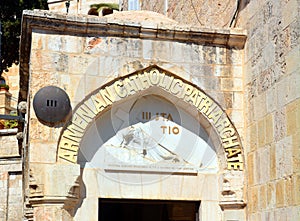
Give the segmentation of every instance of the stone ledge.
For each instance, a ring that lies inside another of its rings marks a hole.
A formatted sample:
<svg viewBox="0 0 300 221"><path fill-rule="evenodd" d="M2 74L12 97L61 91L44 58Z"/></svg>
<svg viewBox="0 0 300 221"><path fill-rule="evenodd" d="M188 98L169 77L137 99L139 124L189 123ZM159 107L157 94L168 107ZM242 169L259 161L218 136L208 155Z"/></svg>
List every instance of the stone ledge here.
<svg viewBox="0 0 300 221"><path fill-rule="evenodd" d="M237 201L221 201L219 204L222 210L231 210L244 209L242 208L246 207L246 203L244 201L240 200L235 200Z"/></svg>
<svg viewBox="0 0 300 221"><path fill-rule="evenodd" d="M34 207L47 204L48 205L60 205L62 206L66 204L66 202L69 203L75 203L79 200L75 198L73 198L62 196L44 196L42 197L35 197L29 198L29 202L32 207Z"/></svg>

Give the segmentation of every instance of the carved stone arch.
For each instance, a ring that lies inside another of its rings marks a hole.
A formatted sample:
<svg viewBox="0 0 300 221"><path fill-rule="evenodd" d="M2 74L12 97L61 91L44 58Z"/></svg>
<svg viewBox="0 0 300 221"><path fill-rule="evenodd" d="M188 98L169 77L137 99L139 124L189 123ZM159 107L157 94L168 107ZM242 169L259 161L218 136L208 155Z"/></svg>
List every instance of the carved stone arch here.
<svg viewBox="0 0 300 221"><path fill-rule="evenodd" d="M159 91L165 94L169 94L175 99L177 99L181 106L188 106L190 110L196 110L199 114L200 121L207 124L213 131L212 135L218 140L222 147L221 149L224 154L227 168L222 169L235 170L243 170L243 154L241 142L239 135L237 131L225 112L217 102L197 86L185 80L180 77L157 66L153 65L144 69L140 70L128 75L120 77L108 83L97 89L87 96L74 110L72 118L63 130L58 145L57 159L59 162L72 163L77 163L78 151L82 137L92 121L100 115L110 109L113 104L127 99L133 96L138 96L145 92L149 93L152 89L152 93Z"/></svg>

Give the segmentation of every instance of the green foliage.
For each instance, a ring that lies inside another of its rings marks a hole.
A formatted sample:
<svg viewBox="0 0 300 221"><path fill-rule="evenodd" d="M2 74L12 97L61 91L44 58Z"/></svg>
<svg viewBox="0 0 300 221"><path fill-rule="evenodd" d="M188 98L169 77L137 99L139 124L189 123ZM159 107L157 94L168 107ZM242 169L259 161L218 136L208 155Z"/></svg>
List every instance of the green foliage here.
<svg viewBox="0 0 300 221"><path fill-rule="evenodd" d="M16 120L7 120L5 121L4 122L4 128L6 129L10 129L17 128L18 124L18 121Z"/></svg>
<svg viewBox="0 0 300 221"><path fill-rule="evenodd" d="M8 120L0 119L0 129L10 129L17 128L18 126L18 121L16 120ZM13 116L17 116L17 115L16 111L15 113L11 114Z"/></svg>
<svg viewBox="0 0 300 221"><path fill-rule="evenodd" d="M3 89L9 90L9 85L5 84L0 84L0 88L5 88Z"/></svg>
<svg viewBox="0 0 300 221"><path fill-rule="evenodd" d="M119 4L113 3L100 3L98 4L93 4L89 7L94 8L95 8L99 10L99 9L104 8L109 8L115 10L119 10Z"/></svg>
<svg viewBox="0 0 300 221"><path fill-rule="evenodd" d="M48 9L47 0L1 0L0 12L1 30L2 34L1 35L1 61L0 74L8 69L13 63L18 64L19 60L19 46L21 26L22 11L26 9Z"/></svg>

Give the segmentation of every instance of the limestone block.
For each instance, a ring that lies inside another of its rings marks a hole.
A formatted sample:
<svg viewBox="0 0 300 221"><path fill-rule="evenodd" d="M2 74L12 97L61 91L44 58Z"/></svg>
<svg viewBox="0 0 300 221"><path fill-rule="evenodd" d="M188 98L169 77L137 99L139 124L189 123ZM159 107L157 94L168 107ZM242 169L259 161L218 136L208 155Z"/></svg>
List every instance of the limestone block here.
<svg viewBox="0 0 300 221"><path fill-rule="evenodd" d="M86 73L86 70L89 65L89 64L93 62L93 60L94 60L98 59L94 57L93 56L89 57L82 55L69 55L68 60L69 60L68 73L73 75L74 74L82 74ZM86 74L95 74L99 73L94 71L93 72L89 72Z"/></svg>
<svg viewBox="0 0 300 221"><path fill-rule="evenodd" d="M192 176L183 176L183 178L181 186L181 197L185 199L193 199L197 200L202 198L202 194L205 192L203 190L207 188L207 187L204 186L205 182L204 179L206 178L201 174L200 176L200 174L196 176L198 177ZM211 188L212 189L211 191L215 191L217 190L213 190L214 187ZM209 191L210 191L210 188L206 189Z"/></svg>
<svg viewBox="0 0 300 221"><path fill-rule="evenodd" d="M103 73L102 69L105 69L105 61L106 57L103 56L103 58L101 57L90 57L87 61L83 69L82 70L82 77L84 80L85 75L92 76L102 76L106 74L104 73ZM111 65L112 64L107 64L107 66Z"/></svg>
<svg viewBox="0 0 300 221"><path fill-rule="evenodd" d="M254 168L253 155L253 153L249 153L251 154L248 154L247 162L248 168L248 181L249 185L253 185L254 183L254 170L255 172Z"/></svg>
<svg viewBox="0 0 300 221"><path fill-rule="evenodd" d="M300 220L300 206L296 206L292 207L292 213L290 216L290 214L287 216L292 217L293 217L295 221L296 220Z"/></svg>
<svg viewBox="0 0 300 221"><path fill-rule="evenodd" d="M15 134L16 133L16 129L12 129L14 130L14 133L8 136L1 136L0 134L0 156L3 157L11 157L16 156L14 157L20 156L19 149L18 141Z"/></svg>
<svg viewBox="0 0 300 221"><path fill-rule="evenodd" d="M299 19L296 19L294 22L289 25L290 34L290 38L291 48L297 47L297 45L299 45L300 28L300 23Z"/></svg>
<svg viewBox="0 0 300 221"><path fill-rule="evenodd" d="M283 27L285 27L292 23L296 18L298 14L298 4L297 0L291 0L287 2L284 4L282 12L283 23Z"/></svg>
<svg viewBox="0 0 300 221"><path fill-rule="evenodd" d="M54 71L53 72L41 71L32 70L32 71L31 75L34 80L33 82L32 80L30 84L31 88L31 94L34 96L37 91L41 88L45 86L54 85L59 85L59 73Z"/></svg>
<svg viewBox="0 0 300 221"><path fill-rule="evenodd" d="M287 98L288 102L290 102L296 99L299 99L300 97L300 92L299 88L300 80L300 75L299 73L300 69L298 69L298 70L292 73L289 77L288 88L288 92L290 92L286 95L288 96Z"/></svg>
<svg viewBox="0 0 300 221"><path fill-rule="evenodd" d="M97 171L97 174L99 173L101 174L97 175L97 176L98 184L97 188L99 189L99 197L106 198L106 197L108 198L113 197L111 198L116 198L119 196L121 196L120 183L118 183L119 178L119 174L117 173L111 173L106 175L105 172Z"/></svg>
<svg viewBox="0 0 300 221"><path fill-rule="evenodd" d="M74 36L68 35L69 36L64 36L63 40L63 44L61 48L60 47L60 51L67 53L77 53L77 54L82 52L83 50L83 37L78 36Z"/></svg>
<svg viewBox="0 0 300 221"><path fill-rule="evenodd" d="M274 83L273 74L272 76L272 71L270 69L266 69L265 71L261 73L258 77L258 93L262 93L269 89Z"/></svg>
<svg viewBox="0 0 300 221"><path fill-rule="evenodd" d="M119 182L120 194L121 198L139 198L142 194L142 186L138 184L142 183L141 182L141 176L139 175L127 173L129 174L123 174L119 174L119 176L123 176L122 177Z"/></svg>
<svg viewBox="0 0 300 221"><path fill-rule="evenodd" d="M266 91L266 98L267 112L270 113L274 111L275 109L276 111L277 105L277 87L273 87L275 86L272 87Z"/></svg>
<svg viewBox="0 0 300 221"><path fill-rule="evenodd" d="M265 210L267 206L267 185L261 185L259 191L259 206L260 210Z"/></svg>
<svg viewBox="0 0 300 221"><path fill-rule="evenodd" d="M199 220L203 221L220 220L221 220L221 210L220 206L219 206L217 201L207 201L203 200L205 201L201 201L199 212Z"/></svg>
<svg viewBox="0 0 300 221"><path fill-rule="evenodd" d="M219 184L219 183L216 176L215 175L211 175L207 174L205 177L205 182L204 180L203 187L204 187L202 191L203 191L201 195L203 200L219 200L219 195L217 191L215 191L220 189Z"/></svg>
<svg viewBox="0 0 300 221"><path fill-rule="evenodd" d="M276 188L275 183L272 182L267 184L267 205L268 209L274 208L276 204Z"/></svg>
<svg viewBox="0 0 300 221"><path fill-rule="evenodd" d="M288 206L292 206L294 201L293 188L293 181L291 176L290 176L285 179L285 193L286 197L285 202L286 200L285 204Z"/></svg>
<svg viewBox="0 0 300 221"><path fill-rule="evenodd" d="M153 53L153 57L156 58L161 59L165 61L170 61L172 58L172 54L171 50L172 45L174 47L171 42L165 41L167 42L161 41L153 41L152 46L155 49Z"/></svg>
<svg viewBox="0 0 300 221"><path fill-rule="evenodd" d="M286 121L285 110L283 109L279 109L281 110L277 110L274 115L274 119L276 119L274 126L274 135L275 141L281 140L286 134Z"/></svg>
<svg viewBox="0 0 300 221"><path fill-rule="evenodd" d="M273 142L274 141L273 130L274 132L273 123L273 116L272 114L268 114L265 118L266 134L266 139L265 137L266 144L269 144Z"/></svg>
<svg viewBox="0 0 300 221"><path fill-rule="evenodd" d="M259 199L258 193L259 195L258 191L258 187L256 185L255 187L251 187L250 191L249 192L249 199L251 199L250 210L252 212L257 212L259 208L258 207L258 202L259 204L258 199L259 201L258 197Z"/></svg>
<svg viewBox="0 0 300 221"><path fill-rule="evenodd" d="M127 40L125 44L125 56L127 57L134 58L138 58L142 57L142 49L143 43L142 45L142 40L138 39L132 39L128 38L130 39L125 39ZM120 52L120 51L118 48L117 50Z"/></svg>
<svg viewBox="0 0 300 221"><path fill-rule="evenodd" d="M91 221L98 220L98 197L90 197L84 199L83 202L76 212L74 219L74 220L79 221ZM87 211L89 211L88 215L87 212Z"/></svg>
<svg viewBox="0 0 300 221"><path fill-rule="evenodd" d="M57 144L58 143L52 142L45 142L39 141L35 141L30 143L30 161L36 163L54 163L56 162Z"/></svg>
<svg viewBox="0 0 300 221"><path fill-rule="evenodd" d="M276 164L277 166L276 157L276 149L274 145L275 144L271 144L270 149L270 179L273 180L276 178L276 168L277 170Z"/></svg>
<svg viewBox="0 0 300 221"><path fill-rule="evenodd" d="M263 61L261 64L262 66L261 70L265 70L267 68L271 67L275 62L275 50L274 43L272 42L266 43L267 39L263 37L262 38L262 43L264 47L262 51ZM264 29L261 36L266 36L265 31Z"/></svg>
<svg viewBox="0 0 300 221"><path fill-rule="evenodd" d="M286 198L285 192L284 181L285 180L281 179L277 181L276 182L276 207L283 207L285 204L285 196Z"/></svg>
<svg viewBox="0 0 300 221"><path fill-rule="evenodd" d="M266 131L265 118L262 118L262 119L258 121L258 147L262 147L265 145L266 139L265 141L266 137Z"/></svg>
<svg viewBox="0 0 300 221"><path fill-rule="evenodd" d="M292 137L293 153L293 172L295 173L299 173L300 171L300 150L299 152L300 148L300 133L298 132L299 133L295 133Z"/></svg>
<svg viewBox="0 0 300 221"><path fill-rule="evenodd" d="M83 46L85 55L86 54L99 55L104 55L110 51L110 53L114 53L115 51L116 50L111 51L110 49L109 51L109 44L114 38L104 37L100 37L100 36L98 37L89 37L85 38L84 46Z"/></svg>
<svg viewBox="0 0 300 221"><path fill-rule="evenodd" d="M199 44L187 44L182 46L182 56L181 61L192 63L203 63L203 59L202 61L200 54L203 52L201 51L203 47L198 45ZM173 52L174 54L174 51Z"/></svg>
<svg viewBox="0 0 300 221"><path fill-rule="evenodd" d="M61 205L60 206L54 205L49 206L41 205L43 206L35 207L34 210L34 220L39 221L50 221L54 220L59 221L69 221L73 220L70 214L63 209Z"/></svg>
<svg viewBox="0 0 300 221"><path fill-rule="evenodd" d="M243 50L235 49L230 49L232 50L228 50L227 59L227 63L229 64L238 65L242 65L243 59Z"/></svg>
<svg viewBox="0 0 300 221"><path fill-rule="evenodd" d="M244 100L244 96L243 93L238 92L234 92L233 95L232 108L237 109L243 109Z"/></svg>
<svg viewBox="0 0 300 221"><path fill-rule="evenodd" d="M33 32L32 35L32 42L31 44L32 50L39 50L46 49L46 43L47 43L45 39L45 34L36 32Z"/></svg>
<svg viewBox="0 0 300 221"><path fill-rule="evenodd" d="M46 52L42 51L32 51L31 60L31 62L34 64L30 67L35 70L43 70L48 72L51 71L58 71L67 72L68 62L68 56L65 54L49 51Z"/></svg>
<svg viewBox="0 0 300 221"><path fill-rule="evenodd" d="M116 78L117 77L119 73L118 72L119 68L121 67L124 62L126 62L124 57L118 57L104 56L99 60L99 64L97 68L97 66L93 66L95 67L94 70L97 71L98 75L103 76L107 76ZM89 73L92 67L88 67L87 70ZM95 65L93 63L89 65Z"/></svg>
<svg viewBox="0 0 300 221"><path fill-rule="evenodd" d="M192 77L192 82L196 84L203 90L210 90L208 89L214 90L218 90L220 87L219 79L211 77L202 77L194 76L196 77Z"/></svg>
<svg viewBox="0 0 300 221"><path fill-rule="evenodd" d="M255 170L254 177L255 184L261 184L261 176L262 176L264 175L260 173L261 165L260 166L261 162L261 157L262 159L261 153L261 149L259 149L255 151L254 156L254 166Z"/></svg>
<svg viewBox="0 0 300 221"><path fill-rule="evenodd" d="M299 189L300 183L300 175L294 175L292 179L293 181L293 188L292 186L293 196L294 196L293 199L294 200L293 205L299 205L300 203L300 187Z"/></svg>
<svg viewBox="0 0 300 221"><path fill-rule="evenodd" d="M45 197L57 197L66 198L70 196L70 191L75 184L77 180L80 173L79 165L75 164L48 164L32 163L31 166L34 176L37 181L37 186L43 186L43 190L42 195ZM76 196L71 196L74 197Z"/></svg>
<svg viewBox="0 0 300 221"><path fill-rule="evenodd" d="M267 183L270 179L270 151L268 147L266 147L260 151L260 168L259 173L261 173L260 180L260 181L262 184Z"/></svg>
<svg viewBox="0 0 300 221"><path fill-rule="evenodd" d="M280 80L281 81L277 83L277 103L279 107L283 107L284 106L288 103L289 99L289 85L290 77L284 77L284 78Z"/></svg>
<svg viewBox="0 0 300 221"><path fill-rule="evenodd" d="M177 188L181 186L183 179L183 177L177 176L171 176L161 182L161 192L165 197L163 198L168 199L176 198L174 199L180 199L182 193L182 189L179 189Z"/></svg>
<svg viewBox="0 0 300 221"><path fill-rule="evenodd" d="M221 78L221 90L224 91L242 91L243 89L243 80L239 78Z"/></svg>
<svg viewBox="0 0 300 221"><path fill-rule="evenodd" d="M288 74L293 73L293 72L298 70L300 66L299 62L300 54L300 45L298 45L298 46L294 48L287 54L286 59L287 68L286 73ZM296 0L292 0L294 1Z"/></svg>
<svg viewBox="0 0 300 221"><path fill-rule="evenodd" d="M149 199L158 198L158 197L163 195L163 193L161 191L161 184L160 179L161 181L161 175L157 174L143 174L141 175L142 183L142 197L145 199ZM199 189L201 189L200 187Z"/></svg>
<svg viewBox="0 0 300 221"><path fill-rule="evenodd" d="M254 119L257 120L258 120L265 116L267 112L266 105L266 95L267 94L263 93L259 95L255 98L254 99Z"/></svg>
<svg viewBox="0 0 300 221"><path fill-rule="evenodd" d="M202 77L213 76L213 75L218 76L219 74L222 75L218 72L220 71L218 70L223 68L220 66L216 66L214 70L212 65L199 64L191 63L188 68L191 75L196 76Z"/></svg>
<svg viewBox="0 0 300 221"><path fill-rule="evenodd" d="M255 122L249 127L250 133L250 150L252 151L257 149L258 145L258 132L257 125Z"/></svg>
<svg viewBox="0 0 300 221"><path fill-rule="evenodd" d="M32 118L30 119L30 123L32 126L29 132L31 140L30 138L31 143L32 142L52 142L50 141L54 142L57 140L53 140L52 133L52 128L44 125L41 123L40 123L38 119L34 119Z"/></svg>
<svg viewBox="0 0 300 221"><path fill-rule="evenodd" d="M58 35L52 34L54 35L49 34L46 36L44 36L47 42L47 47L46 49L50 51L58 52L61 51L63 45L64 37L63 35Z"/></svg>
<svg viewBox="0 0 300 221"><path fill-rule="evenodd" d="M72 105L70 106L74 107L76 106L74 105L83 100L82 99L86 96L86 84L85 80L82 76L78 75L74 75L70 76L70 83L69 85L65 85L65 88L67 93L70 98Z"/></svg>
<svg viewBox="0 0 300 221"><path fill-rule="evenodd" d="M233 220L238 221L242 221L246 220L245 215L245 214L244 210L225 210L224 213L224 221L229 221Z"/></svg>
<svg viewBox="0 0 300 221"><path fill-rule="evenodd" d="M246 87L247 91L246 89L247 94L246 95L248 99L249 100L257 96L258 95L257 84L257 79L255 78L253 79L251 79L251 81Z"/></svg>
<svg viewBox="0 0 300 221"><path fill-rule="evenodd" d="M142 55L144 59L152 59L153 57L154 50L153 45L153 41L151 40L145 40L147 39L143 40L142 53L143 53Z"/></svg>
<svg viewBox="0 0 300 221"><path fill-rule="evenodd" d="M83 79L85 82L86 87L85 90L86 95L93 92L95 90L106 83L107 83L113 79L112 77L100 76L86 76L85 79ZM81 88L78 88L78 90L81 90Z"/></svg>
<svg viewBox="0 0 300 221"><path fill-rule="evenodd" d="M289 103L286 107L286 115L287 135L291 135L298 132L300 128L300 118L298 115L298 114L300 107L300 103L299 101L295 101L291 103Z"/></svg>
<svg viewBox="0 0 300 221"><path fill-rule="evenodd" d="M291 137L287 137L283 139L275 144L276 148L276 176L277 178L281 178L292 174L293 170L293 158L292 139Z"/></svg>

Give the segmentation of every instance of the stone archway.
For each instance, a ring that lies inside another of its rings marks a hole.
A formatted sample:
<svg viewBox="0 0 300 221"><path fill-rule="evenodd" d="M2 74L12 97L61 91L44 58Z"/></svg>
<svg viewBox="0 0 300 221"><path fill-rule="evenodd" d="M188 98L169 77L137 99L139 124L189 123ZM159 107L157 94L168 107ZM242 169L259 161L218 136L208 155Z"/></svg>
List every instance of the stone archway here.
<svg viewBox="0 0 300 221"><path fill-rule="evenodd" d="M241 210L245 205L242 200L243 174L243 154L241 142L238 133L228 117L217 102L195 85L157 66L150 66L150 67L116 79L97 89L83 100L77 107L73 113L72 118L63 130L58 144L57 161L58 165L77 165L82 163L80 148L83 148L82 143L89 131L97 131L91 126L98 120L104 117L107 113L111 114L115 107L121 106L132 99L137 100L142 97L147 96L160 96L177 105L186 110L200 124L208 131L218 157L219 168L217 173L210 175L201 175L198 171L196 177L206 181L201 185L216 186L211 191L215 193L212 195L197 195L196 200L201 200L200 211L210 211L207 213L213 213L218 214L215 218L221 217L222 209L225 214L234 211L242 214L244 210ZM80 196L81 200L80 210L84 211L90 207L97 208L98 197L111 198L135 198L139 199L144 198L152 199L153 198L145 195L129 195L135 192L125 184L121 188L126 189L127 195L120 192L115 195L111 195L112 191L106 190L106 195L99 192L99 188L90 187L88 183L99 182L92 173L83 173L86 169L83 164L81 175L83 182L81 182L81 188L87 188L89 192L94 194ZM181 180L173 178L161 185L168 186ZM160 198L158 193L153 199L169 199L174 196L169 195L165 195ZM202 220L210 220L211 217L201 213ZM116 186L111 183L109 188L120 189L120 184ZM198 186L185 186L191 191L198 188ZM151 118L150 113L145 112L143 118ZM94 181L87 179L88 176L94 176ZM115 185L121 179L117 178L114 181ZM188 182L201 184L195 180ZM181 182L186 182L185 180L191 178L184 178ZM91 154L91 160L94 155L96 151ZM177 130L173 131L169 131L177 134ZM191 199L189 198L182 198L186 200ZM119 172L116 168L112 169ZM239 193L235 192L237 189Z"/></svg>
<svg viewBox="0 0 300 221"><path fill-rule="evenodd" d="M95 91L82 102L78 106L74 112L72 119L63 131L59 143L58 148L57 161L68 163L77 163L78 150L80 142L86 130L91 122L100 114L110 109L113 104L124 99L126 99L133 95L152 88L159 88L177 98L186 104L195 108L214 130L223 148L225 158L228 170L243 170L243 155L241 142L237 131L226 114L216 102L203 91L196 86L175 75L155 66L150 67L120 78L108 83Z"/></svg>

